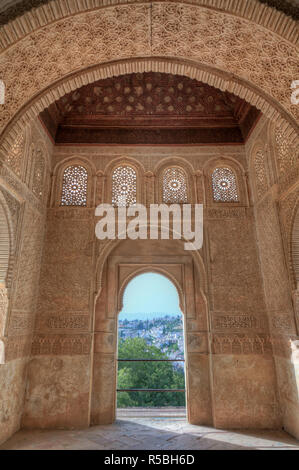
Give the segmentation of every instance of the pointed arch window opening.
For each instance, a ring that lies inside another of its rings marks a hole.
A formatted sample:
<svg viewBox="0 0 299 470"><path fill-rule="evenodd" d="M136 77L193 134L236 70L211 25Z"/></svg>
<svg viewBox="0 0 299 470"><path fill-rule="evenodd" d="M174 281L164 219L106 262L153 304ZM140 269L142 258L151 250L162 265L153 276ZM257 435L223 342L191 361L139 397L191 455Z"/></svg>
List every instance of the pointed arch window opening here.
<svg viewBox="0 0 299 470"><path fill-rule="evenodd" d="M165 334L165 339L161 338L161 331L155 326L155 320L147 320L148 325L154 325L149 331L144 330L132 332L134 338L141 338L150 337L153 330L157 337L153 341L148 343L149 351L154 343L155 346L154 354L158 354L158 348L160 348L161 357L123 357L119 346L117 359L118 367L118 375L117 396L118 408L129 408L133 406L123 406L124 400L120 399L120 394L124 394L128 396L128 404L141 393L144 397L144 399L140 397L137 402L144 402L143 405L137 405L137 407L148 408L156 407L156 405L147 405L148 401L158 393L163 395L156 395L157 398L152 398L154 401L159 400L162 404L157 407L172 406L181 407L185 408L185 376L184 337L182 313L179 308L182 336L182 351L174 357L168 357L165 353L165 345L162 350L161 344L167 344L167 340L169 341L170 334ZM136 385L136 382L132 382L130 386L119 386L120 382L126 383L122 371L127 370L134 370L135 365L139 367L152 365L153 375L159 378L159 367L162 367L166 376L166 371L171 374L171 364L174 372L182 375L183 379L176 383L182 386L175 386L176 382L170 384L164 383L162 387L160 382L155 386L151 383L146 386L146 381ZM155 275L163 279L167 279L168 283L174 288L178 297L175 286L163 275L154 273ZM119 345L122 339L121 336L121 329L125 323L121 324L119 318ZM125 294L129 285L135 279L142 276L153 273L146 273L138 275L130 281L126 289ZM159 314L157 314L157 321L163 323L163 316L159 318ZM178 321L176 317L173 317L173 322ZM147 289L150 290L150 284L147 284ZM167 327L167 320L165 325L163 332ZM168 399L169 405L165 404ZM165 319L167 318L164 313Z"/></svg>

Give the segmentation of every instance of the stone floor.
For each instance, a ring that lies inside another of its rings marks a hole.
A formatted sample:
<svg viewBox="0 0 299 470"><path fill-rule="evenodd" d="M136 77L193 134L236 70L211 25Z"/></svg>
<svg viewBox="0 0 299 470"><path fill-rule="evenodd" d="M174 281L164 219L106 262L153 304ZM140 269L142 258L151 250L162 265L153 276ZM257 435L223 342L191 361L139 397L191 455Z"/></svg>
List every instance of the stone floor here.
<svg viewBox="0 0 299 470"><path fill-rule="evenodd" d="M18 432L5 443L0 446L0 450L75 450L79 449L92 450L205 450L218 450L279 449L283 450L288 449L299 450L299 442L283 431L233 431L217 430L213 428L189 425L184 418L148 417L141 418L118 418L113 425L94 426L83 430L61 430L33 431L23 430Z"/></svg>
<svg viewBox="0 0 299 470"><path fill-rule="evenodd" d="M152 417L156 418L160 417L177 418L186 418L187 414L186 407L179 406L177 407L156 407L144 408L140 407L120 408L117 409L116 416L118 418L136 418L140 417L143 418Z"/></svg>

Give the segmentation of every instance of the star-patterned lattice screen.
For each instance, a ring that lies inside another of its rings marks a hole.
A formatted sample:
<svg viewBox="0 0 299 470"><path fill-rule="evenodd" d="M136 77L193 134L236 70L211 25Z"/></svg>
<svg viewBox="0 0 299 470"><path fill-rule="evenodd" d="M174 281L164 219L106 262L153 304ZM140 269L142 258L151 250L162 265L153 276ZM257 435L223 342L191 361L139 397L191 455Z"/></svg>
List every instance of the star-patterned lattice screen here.
<svg viewBox="0 0 299 470"><path fill-rule="evenodd" d="M180 168L176 167L172 167L165 170L163 174L163 203L187 203L188 199L187 192L187 178L185 172Z"/></svg>
<svg viewBox="0 0 299 470"><path fill-rule="evenodd" d="M124 165L116 168L113 172L112 177L112 205L120 207L124 207L136 204L137 200L137 178L136 171L132 167Z"/></svg>
<svg viewBox="0 0 299 470"><path fill-rule="evenodd" d="M238 202L238 195L236 179L234 172L230 168L216 168L213 172L212 177L212 181L213 197L215 201L228 202Z"/></svg>
<svg viewBox="0 0 299 470"><path fill-rule="evenodd" d="M62 193L61 200L61 205L74 206L87 206L87 193L88 175L87 171L83 166L77 165L73 165L66 168L63 175Z"/></svg>

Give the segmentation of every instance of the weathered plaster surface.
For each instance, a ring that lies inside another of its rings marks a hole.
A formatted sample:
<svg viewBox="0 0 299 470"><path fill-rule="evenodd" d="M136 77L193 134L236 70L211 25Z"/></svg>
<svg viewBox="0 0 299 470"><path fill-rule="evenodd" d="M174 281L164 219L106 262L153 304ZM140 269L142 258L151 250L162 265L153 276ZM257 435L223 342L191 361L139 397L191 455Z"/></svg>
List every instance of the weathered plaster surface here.
<svg viewBox="0 0 299 470"><path fill-rule="evenodd" d="M66 428L87 427L89 423L88 411L89 393L90 360L88 356L57 356L55 357L47 356L36 357L31 359L28 366L28 378L23 417L22 418L22 427L31 428Z"/></svg>
<svg viewBox="0 0 299 470"><path fill-rule="evenodd" d="M27 359L21 358L0 366L0 442L2 443L20 428L20 424L23 408L25 390L26 370L26 365Z"/></svg>

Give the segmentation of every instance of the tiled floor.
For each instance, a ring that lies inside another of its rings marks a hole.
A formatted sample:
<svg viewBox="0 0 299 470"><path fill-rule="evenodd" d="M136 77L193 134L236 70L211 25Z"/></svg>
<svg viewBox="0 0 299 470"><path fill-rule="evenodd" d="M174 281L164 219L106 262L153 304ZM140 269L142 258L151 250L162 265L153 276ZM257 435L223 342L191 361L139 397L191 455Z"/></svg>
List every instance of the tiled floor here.
<svg viewBox="0 0 299 470"><path fill-rule="evenodd" d="M280 431L233 431L217 430L213 428L189 425L184 418L145 417L143 418L119 418L113 425L94 426L84 430L19 431L5 443L0 446L0 450L43 449L72 450L76 449L99 450L200 450L210 449L215 450L252 449L288 449L299 450L299 442L294 439L284 432Z"/></svg>

